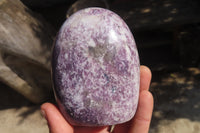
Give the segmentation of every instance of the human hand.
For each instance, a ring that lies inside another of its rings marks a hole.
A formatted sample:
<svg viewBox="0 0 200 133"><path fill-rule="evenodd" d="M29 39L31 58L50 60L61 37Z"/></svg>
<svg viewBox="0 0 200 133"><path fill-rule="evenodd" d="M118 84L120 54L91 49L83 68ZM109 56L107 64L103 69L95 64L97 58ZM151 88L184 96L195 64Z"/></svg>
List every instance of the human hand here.
<svg viewBox="0 0 200 133"><path fill-rule="evenodd" d="M149 89L151 78L151 71L145 66L141 66L140 69L140 90L138 107L135 115L133 119L127 122L122 124L116 125L112 133L148 133L151 119L152 115L153 105L153 98L152 94L148 91ZM49 129L51 133L109 133L109 126L99 127L91 127L73 126L68 123L64 118L57 107L54 105L50 103L45 103L41 106L41 110L48 123Z"/></svg>

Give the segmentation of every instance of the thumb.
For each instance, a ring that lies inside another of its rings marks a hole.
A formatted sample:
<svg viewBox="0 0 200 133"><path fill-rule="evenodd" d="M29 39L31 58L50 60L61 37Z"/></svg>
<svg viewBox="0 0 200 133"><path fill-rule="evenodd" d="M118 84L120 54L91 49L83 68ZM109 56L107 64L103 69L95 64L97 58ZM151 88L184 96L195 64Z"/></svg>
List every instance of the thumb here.
<svg viewBox="0 0 200 133"><path fill-rule="evenodd" d="M49 129L51 133L65 133L63 132L69 133L73 133L73 128L64 118L56 106L50 103L44 103L41 107L41 111L44 116L46 119L48 123Z"/></svg>

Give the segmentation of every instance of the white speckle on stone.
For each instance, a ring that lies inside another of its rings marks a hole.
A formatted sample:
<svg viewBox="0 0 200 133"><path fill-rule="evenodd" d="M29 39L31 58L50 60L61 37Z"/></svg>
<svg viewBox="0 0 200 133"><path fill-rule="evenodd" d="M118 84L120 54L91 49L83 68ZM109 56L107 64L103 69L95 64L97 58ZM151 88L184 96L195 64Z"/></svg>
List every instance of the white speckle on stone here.
<svg viewBox="0 0 200 133"><path fill-rule="evenodd" d="M83 25L91 26L92 28L96 26L93 24L98 24L99 20L100 21L98 16L92 15L88 15L87 17L87 14L84 18L82 17L80 21Z"/></svg>
<svg viewBox="0 0 200 133"><path fill-rule="evenodd" d="M96 43L91 39L89 39L88 44L88 46L93 47L97 46L96 45Z"/></svg>
<svg viewBox="0 0 200 133"><path fill-rule="evenodd" d="M118 39L115 31L114 30L110 30L109 35L110 36L109 41L108 43L112 44L116 42Z"/></svg>
<svg viewBox="0 0 200 133"><path fill-rule="evenodd" d="M64 56L67 61L68 58L68 53L64 53L66 54Z"/></svg>

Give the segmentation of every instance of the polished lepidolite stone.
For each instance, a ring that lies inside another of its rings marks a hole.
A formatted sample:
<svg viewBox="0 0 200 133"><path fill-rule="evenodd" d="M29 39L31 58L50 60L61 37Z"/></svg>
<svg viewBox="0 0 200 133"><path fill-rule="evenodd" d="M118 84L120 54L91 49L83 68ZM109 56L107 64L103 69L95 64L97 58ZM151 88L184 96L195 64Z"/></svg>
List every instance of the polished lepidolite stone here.
<svg viewBox="0 0 200 133"><path fill-rule="evenodd" d="M74 125L89 126L94 126L113 125L125 122L131 119L134 115L138 104L140 68L138 53L134 39L128 27L120 17L114 13L108 10L100 8L88 8L77 12L68 19L66 21L61 28L57 36L53 50L52 65L52 73L54 85L54 89L59 108L67 121Z"/></svg>

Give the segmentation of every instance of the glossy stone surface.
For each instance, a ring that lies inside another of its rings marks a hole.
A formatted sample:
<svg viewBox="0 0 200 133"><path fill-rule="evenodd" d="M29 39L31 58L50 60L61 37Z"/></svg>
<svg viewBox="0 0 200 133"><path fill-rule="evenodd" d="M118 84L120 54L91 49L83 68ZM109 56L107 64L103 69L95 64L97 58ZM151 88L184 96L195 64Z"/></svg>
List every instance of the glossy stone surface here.
<svg viewBox="0 0 200 133"><path fill-rule="evenodd" d="M140 67L138 54L134 39L128 27L120 17L114 13L108 10L100 8L86 8L74 14L64 23L59 32L53 49L52 68L52 73L54 85L54 89L59 108L65 117L67 121L74 125L91 126L113 125L125 122L131 119L134 115L138 104L139 84L139 67Z"/></svg>

